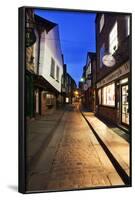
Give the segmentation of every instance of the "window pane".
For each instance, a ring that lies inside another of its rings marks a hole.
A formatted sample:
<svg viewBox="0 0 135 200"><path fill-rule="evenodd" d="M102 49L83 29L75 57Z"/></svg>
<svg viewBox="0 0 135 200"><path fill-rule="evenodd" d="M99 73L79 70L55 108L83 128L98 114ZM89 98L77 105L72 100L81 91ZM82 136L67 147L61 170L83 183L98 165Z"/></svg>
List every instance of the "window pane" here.
<svg viewBox="0 0 135 200"><path fill-rule="evenodd" d="M50 74L54 79L55 75L55 63L52 57L51 62L51 69Z"/></svg>
<svg viewBox="0 0 135 200"><path fill-rule="evenodd" d="M104 14L102 14L100 21L100 33L104 25Z"/></svg>
<svg viewBox="0 0 135 200"><path fill-rule="evenodd" d="M59 81L59 67L57 66L56 76L56 80Z"/></svg>
<svg viewBox="0 0 135 200"><path fill-rule="evenodd" d="M101 89L99 89L98 92L98 99L100 105L101 103Z"/></svg>
<svg viewBox="0 0 135 200"><path fill-rule="evenodd" d="M130 16L127 16L126 19L126 36L130 35Z"/></svg>
<svg viewBox="0 0 135 200"><path fill-rule="evenodd" d="M118 47L118 32L117 21L114 25L114 26L110 33L109 38L109 50L112 55L117 49Z"/></svg>
<svg viewBox="0 0 135 200"><path fill-rule="evenodd" d="M111 84L103 88L103 98L102 96L103 100L103 105L114 106L115 106L115 84L113 84L115 83Z"/></svg>

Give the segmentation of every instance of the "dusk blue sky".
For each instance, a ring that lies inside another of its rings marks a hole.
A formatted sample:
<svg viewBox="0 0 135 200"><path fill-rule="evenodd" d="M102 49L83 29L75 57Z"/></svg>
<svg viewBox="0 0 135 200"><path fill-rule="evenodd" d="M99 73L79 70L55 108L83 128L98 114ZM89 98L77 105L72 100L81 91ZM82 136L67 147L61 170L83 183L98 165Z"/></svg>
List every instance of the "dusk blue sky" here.
<svg viewBox="0 0 135 200"><path fill-rule="evenodd" d="M83 67L86 63L87 52L89 51L91 52L95 52L95 21L96 13L91 13L67 11L44 10L37 9L36 8L35 13L38 15L53 22L58 24L59 25L59 29L60 39L62 51L64 55L64 61L66 65L67 63L67 70L69 74L73 77L77 84L77 86L82 74Z"/></svg>

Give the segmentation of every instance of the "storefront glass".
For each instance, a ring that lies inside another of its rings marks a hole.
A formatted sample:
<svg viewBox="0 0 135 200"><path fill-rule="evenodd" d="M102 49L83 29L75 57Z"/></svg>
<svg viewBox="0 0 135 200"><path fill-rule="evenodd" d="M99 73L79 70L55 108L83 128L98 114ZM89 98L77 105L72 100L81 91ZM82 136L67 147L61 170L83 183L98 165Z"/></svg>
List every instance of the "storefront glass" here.
<svg viewBox="0 0 135 200"><path fill-rule="evenodd" d="M102 104L104 105L111 106L115 106L115 84L114 83L107 86L103 87L102 92Z"/></svg>
<svg viewBox="0 0 135 200"><path fill-rule="evenodd" d="M53 94L46 94L46 104L47 106L52 105L54 105L55 101L55 98Z"/></svg>
<svg viewBox="0 0 135 200"><path fill-rule="evenodd" d="M129 122L129 112L128 97L128 85L124 85L123 87L122 85L122 123L127 124L128 126Z"/></svg>
<svg viewBox="0 0 135 200"><path fill-rule="evenodd" d="M99 89L98 92L98 96L99 106L102 102L101 101L101 89Z"/></svg>

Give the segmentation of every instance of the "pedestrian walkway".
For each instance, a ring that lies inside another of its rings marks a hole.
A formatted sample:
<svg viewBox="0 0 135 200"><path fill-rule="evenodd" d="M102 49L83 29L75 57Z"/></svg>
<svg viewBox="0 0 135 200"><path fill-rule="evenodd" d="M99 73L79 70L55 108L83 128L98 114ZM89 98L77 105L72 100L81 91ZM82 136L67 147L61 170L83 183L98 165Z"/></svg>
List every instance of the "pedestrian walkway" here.
<svg viewBox="0 0 135 200"><path fill-rule="evenodd" d="M36 161L40 155L42 150L44 146L46 146L50 139L54 131L57 127L63 115L64 111L60 109L58 110L48 111L46 115L38 117L35 118L37 119L32 120L28 120L26 124L27 132L26 138L27 152L27 165L28 171L31 170Z"/></svg>
<svg viewBox="0 0 135 200"><path fill-rule="evenodd" d="M42 149L42 153L38 162L32 172L29 178L28 191L37 190L53 190L51 191L59 190L82 189L82 188L101 187L124 185L124 183L118 174L111 162L94 135L92 131L81 114L77 109L72 106L65 111L61 121L56 129L50 142L46 148Z"/></svg>
<svg viewBox="0 0 135 200"><path fill-rule="evenodd" d="M120 165L124 170L129 177L130 175L130 147L129 143L110 128L104 123L96 117L95 117L93 113L87 112L83 112L83 114L90 124L96 133L106 146Z"/></svg>

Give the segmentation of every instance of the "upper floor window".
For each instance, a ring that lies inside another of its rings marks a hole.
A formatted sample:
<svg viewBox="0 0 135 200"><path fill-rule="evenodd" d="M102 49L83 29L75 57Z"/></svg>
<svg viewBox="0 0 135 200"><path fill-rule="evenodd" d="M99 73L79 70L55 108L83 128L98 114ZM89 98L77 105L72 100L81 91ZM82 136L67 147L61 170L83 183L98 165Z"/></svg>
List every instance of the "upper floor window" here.
<svg viewBox="0 0 135 200"><path fill-rule="evenodd" d="M130 34L130 16L126 16L126 36L129 36Z"/></svg>
<svg viewBox="0 0 135 200"><path fill-rule="evenodd" d="M91 61L89 64L89 72L91 75Z"/></svg>
<svg viewBox="0 0 135 200"><path fill-rule="evenodd" d="M56 80L59 81L59 67L57 65L56 72Z"/></svg>
<svg viewBox="0 0 135 200"><path fill-rule="evenodd" d="M100 33L104 25L104 14L102 14L100 21Z"/></svg>
<svg viewBox="0 0 135 200"><path fill-rule="evenodd" d="M105 45L104 42L100 49L100 68L102 68L103 64L102 59L105 53Z"/></svg>
<svg viewBox="0 0 135 200"><path fill-rule="evenodd" d="M86 70L86 78L88 78L88 77L91 73L91 62L90 60Z"/></svg>
<svg viewBox="0 0 135 200"><path fill-rule="evenodd" d="M118 28L117 21L116 21L109 35L109 52L112 54L117 50L118 46Z"/></svg>
<svg viewBox="0 0 135 200"><path fill-rule="evenodd" d="M55 62L53 58L51 58L51 66L50 77L51 75L54 79L55 77Z"/></svg>

